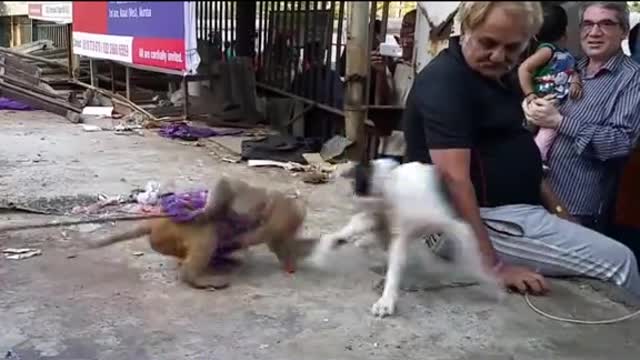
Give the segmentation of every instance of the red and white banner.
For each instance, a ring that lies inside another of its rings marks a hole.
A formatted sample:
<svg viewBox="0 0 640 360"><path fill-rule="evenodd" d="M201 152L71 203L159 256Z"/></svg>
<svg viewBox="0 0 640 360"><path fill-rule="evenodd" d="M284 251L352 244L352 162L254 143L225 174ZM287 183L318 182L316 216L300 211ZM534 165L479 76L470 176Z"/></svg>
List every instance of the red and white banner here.
<svg viewBox="0 0 640 360"><path fill-rule="evenodd" d="M72 22L72 1L66 2L28 2L28 14L29 18L39 20L60 23L65 23L67 24Z"/></svg>
<svg viewBox="0 0 640 360"><path fill-rule="evenodd" d="M82 2L73 2L73 49L75 54L94 58L105 59L188 74L194 74L201 60L198 54L195 28L195 2L138 2L134 1L110 2L100 1Z"/></svg>

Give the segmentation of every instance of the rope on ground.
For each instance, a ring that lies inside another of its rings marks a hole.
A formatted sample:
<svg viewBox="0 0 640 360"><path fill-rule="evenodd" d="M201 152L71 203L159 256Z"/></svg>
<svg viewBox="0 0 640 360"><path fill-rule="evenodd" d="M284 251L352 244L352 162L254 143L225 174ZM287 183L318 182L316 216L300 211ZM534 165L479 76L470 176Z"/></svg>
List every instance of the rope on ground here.
<svg viewBox="0 0 640 360"><path fill-rule="evenodd" d="M550 314L540 309L533 304L528 294L524 294L524 298L527 304L533 311L546 318L553 320L569 323L587 325L601 325L619 323L631 319L640 315L640 310L617 318L604 320L582 320L578 319L564 318Z"/></svg>

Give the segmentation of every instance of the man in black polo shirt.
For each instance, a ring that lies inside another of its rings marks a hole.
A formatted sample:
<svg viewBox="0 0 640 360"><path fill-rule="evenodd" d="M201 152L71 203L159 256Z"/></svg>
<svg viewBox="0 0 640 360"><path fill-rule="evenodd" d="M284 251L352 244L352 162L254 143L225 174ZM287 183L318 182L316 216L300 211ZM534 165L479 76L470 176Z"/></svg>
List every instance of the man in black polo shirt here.
<svg viewBox="0 0 640 360"><path fill-rule="evenodd" d="M429 63L416 79L408 99L405 111L404 129L407 146L407 160L433 163L439 168L446 182L454 204L461 217L471 225L475 233L487 267L491 268L507 286L534 293L546 293L547 286L542 275L582 275L613 282L640 296L640 278L635 257L625 246L579 225L562 219L563 209L556 200L543 195L543 179L541 159L531 133L523 126L524 116L521 107L522 96L515 80L510 75L532 35L536 33L543 21L539 2L462 2L460 10L463 36L450 39L450 46ZM543 205L551 208L557 214L551 214Z"/></svg>

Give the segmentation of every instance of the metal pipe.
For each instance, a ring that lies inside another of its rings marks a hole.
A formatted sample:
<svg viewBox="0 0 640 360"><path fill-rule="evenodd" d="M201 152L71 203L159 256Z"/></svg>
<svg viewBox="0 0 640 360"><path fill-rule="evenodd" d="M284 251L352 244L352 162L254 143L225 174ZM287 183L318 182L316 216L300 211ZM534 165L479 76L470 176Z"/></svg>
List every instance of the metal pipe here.
<svg viewBox="0 0 640 360"><path fill-rule="evenodd" d="M292 20L293 22L291 36L291 40L292 48L295 49L293 58L289 58L290 68L293 67L293 78L296 79L298 78L300 74L299 67L300 63L299 50L302 46L300 37L301 33L302 16L304 15L301 2L297 1L293 4L298 6L292 10L294 15ZM291 88L292 92L297 94L301 92L301 82L297 81L294 87Z"/></svg>
<svg viewBox="0 0 640 360"><path fill-rule="evenodd" d="M389 1L385 1L383 2L382 15L381 38L383 42L386 41L386 36L388 27L389 9L389 5L390 5Z"/></svg>
<svg viewBox="0 0 640 360"><path fill-rule="evenodd" d="M317 21L316 21L318 12L317 9L317 1L313 1L309 4L311 5L309 11L311 18L311 34L312 38L308 41L309 45L310 54L309 55L310 63L315 65L315 62L317 58L317 51L319 51L315 44L317 39L317 34L319 33ZM317 96L317 84L319 80L317 74L318 76L318 69L314 66L311 70L311 85L310 93L313 100L319 100Z"/></svg>
<svg viewBox="0 0 640 360"><path fill-rule="evenodd" d="M282 1L275 1L272 8L274 23L273 28L277 35L278 36L285 36L282 26L282 15L283 11L281 9ZM278 87L283 88L284 84L282 79L282 75L283 57L276 57L275 65L272 69L274 78L273 84ZM286 49L286 45L284 48Z"/></svg>
<svg viewBox="0 0 640 360"><path fill-rule="evenodd" d="M127 99L127 100L131 100L131 68L127 65L125 68L125 95Z"/></svg>
<svg viewBox="0 0 640 360"><path fill-rule="evenodd" d="M225 27L225 38L224 43L229 45L229 47L231 46L230 25L230 9L229 7L230 1L225 1L224 3L225 23L224 21ZM228 53L225 53L225 58L228 63L229 59L230 58L227 58ZM228 50L229 48L225 49Z"/></svg>
<svg viewBox="0 0 640 360"><path fill-rule="evenodd" d="M287 37L291 39L291 45L293 48L293 33L295 28L294 23L295 10L294 9L294 2L292 1L290 2L286 2L286 8L285 27L287 30ZM285 79L286 87L288 90L291 86L293 80L292 75L292 66L293 62L288 55L285 62Z"/></svg>
<svg viewBox="0 0 640 360"><path fill-rule="evenodd" d="M345 14L345 2L341 1L339 3L339 14L337 34L336 55L337 60L336 63L336 70L340 75L345 74L346 70L345 68L342 68L342 64L341 60L343 52L342 48L342 44L343 26Z"/></svg>
<svg viewBox="0 0 640 360"><path fill-rule="evenodd" d="M267 1L266 3L265 16L266 14L265 25L266 30L265 41L265 50L268 50L264 57L265 59L265 64L264 68L266 76L265 81L270 84L274 83L273 82L273 62L277 53L276 40L278 39L277 34L277 29L274 28L272 13L273 7L273 1Z"/></svg>
<svg viewBox="0 0 640 360"><path fill-rule="evenodd" d="M305 58L308 58L308 54L306 52L307 47L308 43L308 38L310 30L309 29L310 21L309 17L314 15L310 13L310 1L304 1L303 26L302 52L303 56L302 57L302 74L305 70ZM301 90L295 93L298 94L304 93L305 89L304 86L308 84L302 84L302 81L299 81L302 88Z"/></svg>
<svg viewBox="0 0 640 360"><path fill-rule="evenodd" d="M368 26L368 47L369 51L376 49L378 46L378 40L375 31L375 23L377 15L377 1L372 1L370 9L370 16ZM376 72L372 71L370 55L367 58L367 64L368 74L365 87L366 104L370 105L372 101L371 96L371 86L373 82L372 77L379 75ZM377 92L375 88L373 94L374 92L373 104L378 104L377 99ZM375 85L380 86L380 81L377 81Z"/></svg>
<svg viewBox="0 0 640 360"><path fill-rule="evenodd" d="M334 25L335 17L335 1L330 1L329 8L330 14L328 20L328 37L326 45L327 50L327 54L325 62L326 67L325 70L325 77L330 81L326 81L326 87L324 102L330 106L334 106L333 98L334 76L329 77L332 67L332 57ZM326 8L323 1L323 9L327 9Z"/></svg>
<svg viewBox="0 0 640 360"><path fill-rule="evenodd" d="M67 24L66 27L67 52L68 72L69 78L74 78L74 56L73 47L72 28L72 24Z"/></svg>
<svg viewBox="0 0 640 360"><path fill-rule="evenodd" d="M345 112L335 108L325 105L313 100L297 95L263 83L257 83L257 87L270 92L296 100L298 100L305 103L305 104L312 105L317 108L337 115L343 117L345 116Z"/></svg>
<svg viewBox="0 0 640 360"><path fill-rule="evenodd" d="M370 57L368 33L369 11L369 2L349 2L349 14L347 42L345 109L345 127L347 138L354 143L347 150L347 157L353 160L367 161L367 157L365 153L365 122L367 111L361 107L365 104L366 81L369 71L367 65Z"/></svg>

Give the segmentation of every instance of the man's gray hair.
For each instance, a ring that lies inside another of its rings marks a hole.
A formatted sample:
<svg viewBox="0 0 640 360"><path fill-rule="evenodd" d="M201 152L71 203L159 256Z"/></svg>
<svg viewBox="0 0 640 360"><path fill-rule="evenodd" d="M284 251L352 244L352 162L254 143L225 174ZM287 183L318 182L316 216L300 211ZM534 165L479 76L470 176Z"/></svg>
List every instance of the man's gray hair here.
<svg viewBox="0 0 640 360"><path fill-rule="evenodd" d="M628 4L625 2L619 1L621 2L583 2L580 8L579 17L580 23L582 23L585 11L591 6L595 6L599 7L616 12L616 16L621 26L625 32L629 31L630 27L630 13Z"/></svg>

